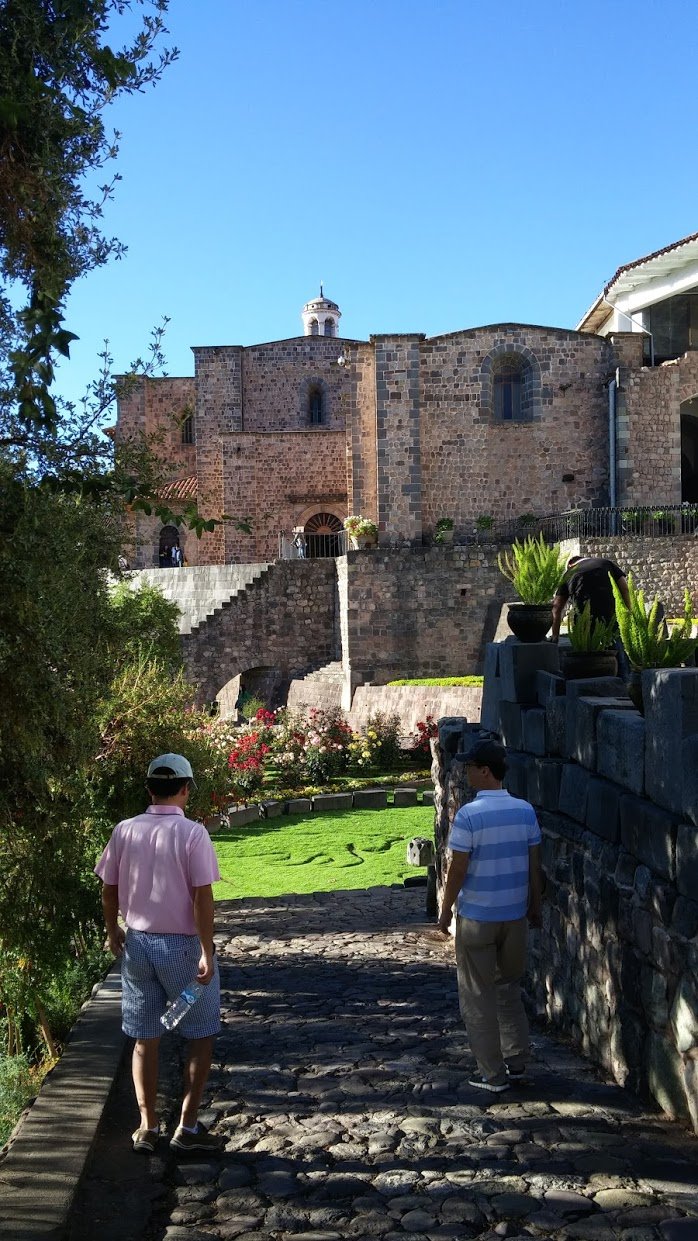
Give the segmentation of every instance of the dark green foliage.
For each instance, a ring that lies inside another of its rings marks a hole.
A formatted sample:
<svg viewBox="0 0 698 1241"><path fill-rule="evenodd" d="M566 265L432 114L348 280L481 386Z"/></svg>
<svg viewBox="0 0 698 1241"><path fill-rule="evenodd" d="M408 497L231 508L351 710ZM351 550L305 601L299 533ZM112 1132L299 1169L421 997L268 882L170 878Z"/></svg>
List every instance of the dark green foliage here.
<svg viewBox="0 0 698 1241"><path fill-rule="evenodd" d="M121 581L112 590L110 598L110 610L112 627L111 642L114 662L118 666L131 661L143 658L155 658L166 668L174 670L181 668L183 660L181 643L178 631L179 609L176 604L167 600L157 588L144 584L138 590L134 590L128 581Z"/></svg>

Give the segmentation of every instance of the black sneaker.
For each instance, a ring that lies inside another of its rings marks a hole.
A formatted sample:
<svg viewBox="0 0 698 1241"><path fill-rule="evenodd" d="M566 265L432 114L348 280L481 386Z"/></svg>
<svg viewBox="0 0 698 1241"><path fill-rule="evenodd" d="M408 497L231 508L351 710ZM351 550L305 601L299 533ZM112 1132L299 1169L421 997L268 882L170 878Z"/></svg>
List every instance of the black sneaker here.
<svg viewBox="0 0 698 1241"><path fill-rule="evenodd" d="M530 1082L530 1077L526 1068L510 1068L507 1064L506 1068L507 1078L511 1084L521 1084Z"/></svg>
<svg viewBox="0 0 698 1241"><path fill-rule="evenodd" d="M225 1138L209 1133L202 1123L198 1122L197 1133L190 1133L179 1125L170 1141L170 1146L182 1151L206 1150L213 1152L222 1150L225 1142Z"/></svg>
<svg viewBox="0 0 698 1241"><path fill-rule="evenodd" d="M510 1088L509 1082L497 1083L491 1080L486 1079L480 1074L475 1073L469 1079L468 1084L477 1089L492 1093L500 1093L508 1091Z"/></svg>

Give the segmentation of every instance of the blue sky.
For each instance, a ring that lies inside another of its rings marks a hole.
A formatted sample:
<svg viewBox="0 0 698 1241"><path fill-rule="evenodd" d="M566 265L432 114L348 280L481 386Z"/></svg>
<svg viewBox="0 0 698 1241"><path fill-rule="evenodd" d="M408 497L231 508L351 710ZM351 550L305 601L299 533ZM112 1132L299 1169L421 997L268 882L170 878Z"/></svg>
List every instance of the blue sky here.
<svg viewBox="0 0 698 1241"><path fill-rule="evenodd" d="M365 339L371 332L420 331L432 335L490 322L515 321L573 327L617 267L698 229L695 69L698 22L694 0L528 0L322 0L171 0L168 24L180 57L155 89L112 106L105 119L122 134L117 168L123 178L106 213L105 230L128 245L127 258L88 275L74 289L67 306L67 325L81 337L59 377L59 390L75 399L96 370L96 355L106 337L119 370L144 351L150 331L165 314L171 317L165 343L169 374L193 374L192 345L247 344L301 334L300 308L320 285L342 308L341 335Z"/></svg>

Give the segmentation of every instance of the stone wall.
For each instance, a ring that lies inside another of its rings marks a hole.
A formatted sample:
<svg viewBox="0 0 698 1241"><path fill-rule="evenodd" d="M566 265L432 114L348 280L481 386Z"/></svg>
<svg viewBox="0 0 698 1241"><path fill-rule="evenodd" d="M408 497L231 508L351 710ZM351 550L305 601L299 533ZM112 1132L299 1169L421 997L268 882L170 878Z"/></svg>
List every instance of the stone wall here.
<svg viewBox="0 0 698 1241"><path fill-rule="evenodd" d="M357 685L369 682L381 684L401 677L464 675L479 671L482 665L485 639L493 635L501 606L507 596L507 585L497 568L495 551L471 545L422 548L375 549L349 553L341 569L340 595L345 609L342 618L343 658L347 680L352 692Z"/></svg>
<svg viewBox="0 0 698 1241"><path fill-rule="evenodd" d="M334 561L294 561L281 561L268 567L245 589L233 597L202 626L182 637L186 674L199 687L198 700L212 703L230 680L249 670L273 669L275 689L273 706L283 702L290 680L333 660L337 648Z"/></svg>
<svg viewBox="0 0 698 1241"><path fill-rule="evenodd" d="M389 715L397 714L401 721L401 737L406 741L415 738L418 721L424 721L429 714L436 720L443 716L459 716L476 721L480 718L482 691L479 686L445 686L441 687L415 686L363 685L356 688L349 717L352 727L357 731L365 727L369 717L380 712Z"/></svg>
<svg viewBox="0 0 698 1241"><path fill-rule="evenodd" d="M614 560L627 573L632 573L634 584L643 589L647 599L659 595L668 616L677 617L682 616L684 604L684 590L688 588L695 608L698 608L698 538L691 535L677 535L670 537L647 537L635 536L607 539L584 538L578 546L582 554L603 556Z"/></svg>
<svg viewBox="0 0 698 1241"><path fill-rule="evenodd" d="M652 1095L669 1114L689 1118L698 1130L698 671L689 669L644 672L645 717L634 709L618 679L564 681L556 671L557 649L547 644L522 644L513 640L487 647L482 725L499 727L509 752L508 789L536 806L543 833L543 855L547 888L542 931L533 934L528 989L536 1010L571 1034L583 1050L623 1084ZM455 765L456 786L441 790L437 803L450 805L451 815L466 796L463 770Z"/></svg>
<svg viewBox="0 0 698 1241"><path fill-rule="evenodd" d="M657 368L622 371L619 401L619 433L622 438L623 449L619 456L619 503L627 506L647 504L681 504L681 444L680 405L698 394L698 353L692 352L675 361L668 362Z"/></svg>

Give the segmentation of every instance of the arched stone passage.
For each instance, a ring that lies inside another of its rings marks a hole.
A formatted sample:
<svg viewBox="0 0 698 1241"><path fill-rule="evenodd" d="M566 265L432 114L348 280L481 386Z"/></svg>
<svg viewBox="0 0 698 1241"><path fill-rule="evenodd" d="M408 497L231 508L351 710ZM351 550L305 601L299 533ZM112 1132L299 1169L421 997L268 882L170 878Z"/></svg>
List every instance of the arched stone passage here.
<svg viewBox="0 0 698 1241"><path fill-rule="evenodd" d="M158 562L160 567L172 567L175 563L172 558L172 554L173 548L180 549L180 540L179 531L177 527L173 525L167 525L161 529L159 537Z"/></svg>

